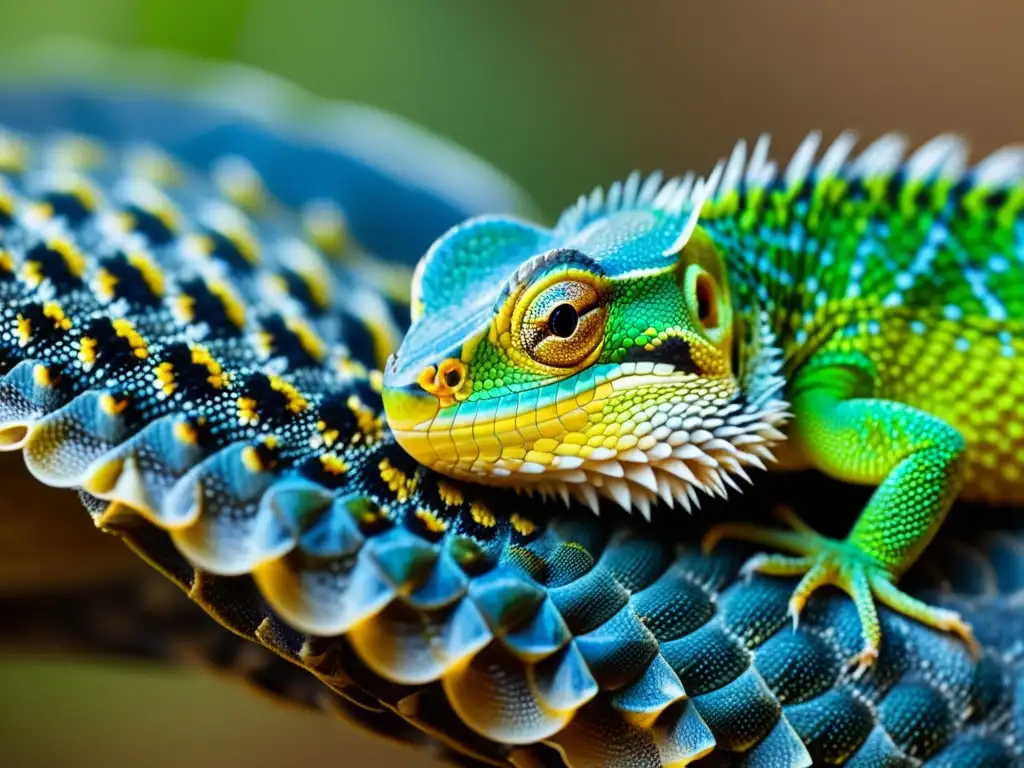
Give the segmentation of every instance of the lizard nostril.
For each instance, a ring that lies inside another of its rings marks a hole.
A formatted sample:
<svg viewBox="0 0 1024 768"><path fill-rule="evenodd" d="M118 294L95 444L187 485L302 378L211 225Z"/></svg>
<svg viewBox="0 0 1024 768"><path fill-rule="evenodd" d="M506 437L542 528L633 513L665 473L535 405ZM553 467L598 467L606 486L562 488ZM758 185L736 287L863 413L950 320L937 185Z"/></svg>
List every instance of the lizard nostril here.
<svg viewBox="0 0 1024 768"><path fill-rule="evenodd" d="M462 374L460 370L455 368L451 368L445 372L444 377L445 384L449 387L453 389L457 388L461 384L462 378Z"/></svg>

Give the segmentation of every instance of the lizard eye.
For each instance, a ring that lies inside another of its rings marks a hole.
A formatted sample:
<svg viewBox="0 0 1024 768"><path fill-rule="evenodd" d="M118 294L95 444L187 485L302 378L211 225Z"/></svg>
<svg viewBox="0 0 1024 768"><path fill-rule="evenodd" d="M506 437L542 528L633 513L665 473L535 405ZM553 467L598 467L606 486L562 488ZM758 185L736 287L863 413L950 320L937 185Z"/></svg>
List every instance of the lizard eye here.
<svg viewBox="0 0 1024 768"><path fill-rule="evenodd" d="M560 368L572 368L585 361L602 342L607 314L607 308L602 296L594 286L581 280L564 280L548 287L537 295L526 309L519 330L519 341L524 351L539 364Z"/></svg>

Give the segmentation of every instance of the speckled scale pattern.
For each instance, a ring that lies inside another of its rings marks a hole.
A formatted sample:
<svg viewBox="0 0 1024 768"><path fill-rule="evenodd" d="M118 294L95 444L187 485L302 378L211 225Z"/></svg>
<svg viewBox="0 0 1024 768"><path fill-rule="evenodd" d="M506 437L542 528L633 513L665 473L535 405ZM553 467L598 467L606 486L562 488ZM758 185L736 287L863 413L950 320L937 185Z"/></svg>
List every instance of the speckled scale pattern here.
<svg viewBox="0 0 1024 768"><path fill-rule="evenodd" d="M871 395L909 405L939 417L958 431L968 444L963 493L968 498L1020 503L1024 476L1023 430L1016 416L1024 402L1024 203L1024 147L1006 146L968 165L968 148L962 138L944 133L912 149L906 137L888 133L854 152L854 135L845 132L820 151L821 135L814 132L804 141L783 173L753 159L741 170L746 144L738 144L713 198L706 204L700 223L725 255L741 312L756 304L768 311L790 375L813 356L864 357L875 372Z"/></svg>
<svg viewBox="0 0 1024 768"><path fill-rule="evenodd" d="M4 447L24 450L30 471L45 482L78 489L97 524L120 537L224 625L320 678L350 713L377 712L360 723L390 731L405 722L474 760L515 765L808 765L811 760L862 765L930 763L942 766L984 754L992 765L1012 765L1020 753L1020 662L1005 623L1019 619L1011 590L953 591L975 609L986 656L976 663L953 640L889 613L882 656L872 673L855 681L841 663L858 647L857 615L841 597L815 597L794 633L786 616L787 582L738 576L746 551L724 545L711 557L698 552L696 531L653 530L614 513L597 518L581 509L549 516L537 504L448 481L411 461L384 429L373 366L379 359L383 326L402 321L382 310L362 347L352 340L351 291L327 291L334 304L318 302L324 284L289 269L294 265L359 290L363 280L301 238L297 217L251 184L259 176L233 160L210 184L174 162L136 161L116 148L66 139L25 142L26 156L5 171L9 207L0 227L3 248L0 417ZM969 584L998 582L1019 563L1012 547L985 578L961 567ZM122 181L139 173L156 192L127 205L118 195ZM160 217L159 194L169 199L181 215ZM178 185L153 169L174 169ZM51 170L64 192L48 188Z"/></svg>
<svg viewBox="0 0 1024 768"><path fill-rule="evenodd" d="M901 765L1016 764L1020 759L1020 613L1011 607L1020 590L1013 582L1024 546L1019 523L986 535L954 534L937 542L935 558L919 565L917 591L974 618L985 651L976 661L955 640L888 611L882 613L885 640L877 667L859 678L845 662L861 643L856 609L835 592L812 599L795 632L786 611L792 581L739 575L748 550L725 546L709 557L696 548L698 525L659 537L621 514L598 520L583 509L544 520L529 512L527 503L459 487L419 467L400 485L366 470L333 496L315 494L325 512L311 528L338 530L332 554L320 536L304 536L282 562L289 576L217 578L184 562L165 535L136 520L122 519L114 530L160 563L174 563L175 577L199 603L235 629L302 665L345 696L368 693L414 724L444 734L478 759L519 764L531 758L542 765L704 765ZM347 622L308 635L293 629L325 617L288 615L289 607L275 611L285 579L320 594L316 606L345 616ZM386 439L366 458L369 465L395 460L399 449ZM837 509L845 508L849 491L810 482L816 493L835 493ZM762 513L765 500L778 497L778 487L743 506L753 518ZM305 479L273 494L312 497Z"/></svg>
<svg viewBox="0 0 1024 768"><path fill-rule="evenodd" d="M293 213L275 204L259 186L256 196L221 180L219 187L203 182L153 148L148 156L90 143L85 137L59 137L34 143L10 133L2 193L8 216L0 235L4 307L0 343L4 371L2 428L8 448L22 447L32 472L56 486L84 487L109 499L126 461L140 480L129 493L135 506L147 509L190 467L212 456L214 473L224 470L227 485L252 482L245 474L326 451L330 439L317 430L335 405L330 395L356 375L363 375L391 350L400 322L374 288L320 251L312 233L304 237ZM342 409L358 409L356 393L345 390ZM234 445L234 452L217 458L218 449ZM245 180L257 186L251 168Z"/></svg>

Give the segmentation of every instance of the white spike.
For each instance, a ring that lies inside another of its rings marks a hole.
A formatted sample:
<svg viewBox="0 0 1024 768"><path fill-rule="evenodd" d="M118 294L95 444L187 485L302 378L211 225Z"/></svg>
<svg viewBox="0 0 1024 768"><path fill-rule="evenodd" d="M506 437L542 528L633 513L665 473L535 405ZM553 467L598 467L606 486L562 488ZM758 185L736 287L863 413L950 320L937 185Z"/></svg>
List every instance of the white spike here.
<svg viewBox="0 0 1024 768"><path fill-rule="evenodd" d="M703 189L700 194L704 199L699 200L696 191L690 201L696 204L698 201L703 205L703 201L709 199L715 199L717 194L725 166L724 161L720 160L715 166L710 174L707 178Z"/></svg>
<svg viewBox="0 0 1024 768"><path fill-rule="evenodd" d="M753 481L752 479L742 465L739 465L734 473L749 484L753 486Z"/></svg>
<svg viewBox="0 0 1024 768"><path fill-rule="evenodd" d="M719 192L720 196L724 196L734 191L737 187L743 175L746 163L746 143L743 139L739 139L735 145L724 171L721 186Z"/></svg>
<svg viewBox="0 0 1024 768"><path fill-rule="evenodd" d="M609 213L617 212L620 208L622 196L622 183L616 180L609 188L606 200L606 211Z"/></svg>
<svg viewBox="0 0 1024 768"><path fill-rule="evenodd" d="M789 189L798 188L805 182L813 166L815 157L821 141L821 131L812 131L805 137L792 157L784 175L785 186Z"/></svg>
<svg viewBox="0 0 1024 768"><path fill-rule="evenodd" d="M634 170L628 177L623 187L623 192L621 204L622 209L629 209L635 206L637 196L640 184L641 175L638 170Z"/></svg>
<svg viewBox="0 0 1024 768"><path fill-rule="evenodd" d="M666 182L657 194L652 203L652 207L656 209L664 209L667 204L672 198L678 189L681 183L681 178L675 177Z"/></svg>
<svg viewBox="0 0 1024 768"><path fill-rule="evenodd" d="M700 446L707 452L714 452L723 453L727 455L735 455L738 451L733 444L728 441L712 436L712 438Z"/></svg>
<svg viewBox="0 0 1024 768"><path fill-rule="evenodd" d="M749 187L761 182L766 168L771 139L769 134L765 133L759 136L752 150L746 174L745 182Z"/></svg>
<svg viewBox="0 0 1024 768"><path fill-rule="evenodd" d="M966 141L960 140L956 146L955 145L945 159L942 165L938 170L938 177L943 179L952 180L958 180L962 178L967 170L968 160L968 147Z"/></svg>
<svg viewBox="0 0 1024 768"><path fill-rule="evenodd" d="M696 486L688 486L686 490L686 494L691 503L693 509L698 510L700 509L700 499L696 491Z"/></svg>
<svg viewBox="0 0 1024 768"><path fill-rule="evenodd" d="M691 171L684 174L678 190L678 193L688 199L689 199L692 193L694 186L698 181L696 174Z"/></svg>
<svg viewBox="0 0 1024 768"><path fill-rule="evenodd" d="M627 482L620 480L609 480L604 486L610 497L614 501L627 512L631 511L633 499Z"/></svg>
<svg viewBox="0 0 1024 768"><path fill-rule="evenodd" d="M582 470L575 470L571 471L559 472L558 476L562 482L569 484L579 484L587 482L588 476L586 472Z"/></svg>
<svg viewBox="0 0 1024 768"><path fill-rule="evenodd" d="M679 253L687 244L695 229L705 203L709 197L721 174L721 162L715 169L710 180L706 182L702 181L692 195L691 202L692 206L685 225L676 239L668 248L663 251L663 256L673 256Z"/></svg>
<svg viewBox="0 0 1024 768"><path fill-rule="evenodd" d="M645 495L638 495L635 499L635 506L643 517L650 523L651 518L651 509L650 500Z"/></svg>
<svg viewBox="0 0 1024 768"><path fill-rule="evenodd" d="M658 487L657 480L651 467L646 464L637 464L626 467L626 479L637 484L655 494Z"/></svg>
<svg viewBox="0 0 1024 768"><path fill-rule="evenodd" d="M908 179L929 180L940 170L947 158L961 142L959 138L952 134L940 134L923 144L906 159L906 171Z"/></svg>
<svg viewBox="0 0 1024 768"><path fill-rule="evenodd" d="M705 465L709 459L712 464L715 462L700 448L692 443L687 443L673 448L673 457L687 461L694 461Z"/></svg>
<svg viewBox="0 0 1024 768"><path fill-rule="evenodd" d="M775 178L777 174L777 164L773 161L767 161L762 170L760 178L756 180L755 184L762 187L767 187Z"/></svg>
<svg viewBox="0 0 1024 768"><path fill-rule="evenodd" d="M1018 146L1007 146L996 150L980 161L974 169L974 176L978 185L984 187L1001 188L1020 183L1024 175L1024 147Z"/></svg>
<svg viewBox="0 0 1024 768"><path fill-rule="evenodd" d="M709 485L720 498L725 499L727 498L727 490L723 481L724 472L716 470L709 479Z"/></svg>
<svg viewBox="0 0 1024 768"><path fill-rule="evenodd" d="M600 515L600 506L597 492L589 485L575 485L573 488L579 500L584 504L589 507L592 512L596 515Z"/></svg>
<svg viewBox="0 0 1024 768"><path fill-rule="evenodd" d="M655 171L648 176L641 188L637 197L637 205L648 206L654 199L661 185L662 175L661 171Z"/></svg>
<svg viewBox="0 0 1024 768"><path fill-rule="evenodd" d="M720 475L726 484L737 492L742 494L742 489L735 481L730 473L724 473ZM738 473L739 469L740 469L738 464L732 472Z"/></svg>
<svg viewBox="0 0 1024 768"><path fill-rule="evenodd" d="M687 484L671 477L666 477L664 481L664 486L668 489L676 503L680 504L687 513L692 512L692 505L687 493Z"/></svg>
<svg viewBox="0 0 1024 768"><path fill-rule="evenodd" d="M893 171L900 165L908 140L901 134L893 132L883 135L870 144L851 164L851 177L856 178L882 174Z"/></svg>
<svg viewBox="0 0 1024 768"><path fill-rule="evenodd" d="M659 485L658 493L663 503L671 509L675 507L675 495L671 484L666 477Z"/></svg>
<svg viewBox="0 0 1024 768"><path fill-rule="evenodd" d="M610 477L620 478L624 476L624 471L622 465L617 461L600 461L589 466L588 470Z"/></svg>
<svg viewBox="0 0 1024 768"><path fill-rule="evenodd" d="M745 433L747 432L737 435L730 440L734 446L741 447L757 444L765 443L765 437L757 433Z"/></svg>
<svg viewBox="0 0 1024 768"><path fill-rule="evenodd" d="M837 175L856 145L858 135L853 131L843 131L825 151L818 165L818 178L827 178Z"/></svg>
<svg viewBox="0 0 1024 768"><path fill-rule="evenodd" d="M689 467L684 461L674 460L670 460L661 463L659 466L667 472L687 484L694 484L698 482L697 478Z"/></svg>
<svg viewBox="0 0 1024 768"><path fill-rule="evenodd" d="M665 212L672 216L680 216L684 207L692 196L694 189L693 184L686 183L688 177L684 177L684 183L680 185L675 194L665 205ZM699 186L702 180L695 183Z"/></svg>
<svg viewBox="0 0 1024 768"><path fill-rule="evenodd" d="M725 469L727 473L732 473L738 469L740 465L739 461L736 457L727 455L719 455L719 459L721 466Z"/></svg>

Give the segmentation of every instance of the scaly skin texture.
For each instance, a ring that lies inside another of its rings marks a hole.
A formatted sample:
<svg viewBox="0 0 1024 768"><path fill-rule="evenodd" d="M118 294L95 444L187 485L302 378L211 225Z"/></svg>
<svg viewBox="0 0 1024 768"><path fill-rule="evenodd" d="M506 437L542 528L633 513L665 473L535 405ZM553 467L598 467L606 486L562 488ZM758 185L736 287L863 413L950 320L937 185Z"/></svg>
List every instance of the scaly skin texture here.
<svg viewBox="0 0 1024 768"><path fill-rule="evenodd" d="M111 643L92 610L118 610L140 622L142 653L163 656L169 636L282 697L331 710L404 739L427 733L473 764L602 766L673 765L803 766L812 763L1009 766L1020 759L1022 670L1019 657L1019 526L981 536L922 575L922 588L948 583L951 593L936 598L976 620L983 653L975 659L947 637L883 609L881 654L874 669L859 676L843 663L860 645L857 612L835 595L816 596L795 632L786 613L791 583L740 572L748 551L731 541L708 555L698 545L703 529L680 517L658 530L608 509L600 518L451 480L411 460L385 427L376 364L402 319L397 302L354 302L384 290L342 244L344 230L307 224L340 221L322 202L311 217L302 195L284 202L277 194L310 148L275 144L265 127L232 117L229 130L176 145L188 160L212 169L212 180L159 153L138 154L88 138L40 140L23 133L4 176L8 190L0 244L7 252L0 289L0 433L39 481L76 490L96 523L121 539L236 635L227 636L139 590L146 580L132 576L126 590L64 597L51 612L86 645ZM172 132L207 113L175 105L76 96L74 114L99 120L111 138L116 103L136 120L152 111L178 116L150 127ZM824 502L838 512L850 489L789 481L727 511L757 519L780 497L805 510ZM3 599L2 636L37 627L39 603ZM341 188L356 206L361 186L380 189L343 163ZM237 144L250 150L248 163L217 161ZM394 190L403 222L422 209ZM274 657L247 656L242 641L270 648ZM46 114L37 92L26 115ZM33 522L32 509L3 509ZM366 231L364 219L352 217L353 232ZM306 669L325 685L311 688ZM337 156L321 153L316 168Z"/></svg>
<svg viewBox="0 0 1024 768"><path fill-rule="evenodd" d="M935 628L955 632L974 648L970 627L954 612L929 607L894 586L934 537L957 495L1002 505L1024 502L1024 389L1024 150L1005 148L966 171L966 148L953 136L938 136L904 160L902 138L885 135L853 158L854 137L844 133L814 162L821 137L812 134L781 173L767 160L767 139L760 140L749 158L743 141L706 181L632 178L582 199L550 231L499 217L472 221L448 233L423 259L417 273L413 327L385 375L385 408L399 441L420 461L454 477L578 497L597 510L599 494L646 514L659 500L692 508L700 490L723 495L749 467L763 468L790 414L785 464L814 467L837 479L878 487L844 540L827 539L789 513L790 533L729 522L709 532L704 545L737 537L784 549L794 556L763 555L748 566L773 575L803 575L789 605L795 620L816 588L835 583L855 600L864 630L858 662L873 664L881 637L876 600Z"/></svg>

